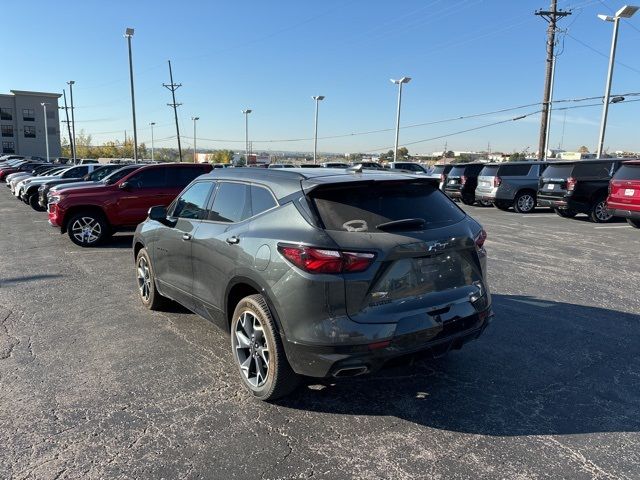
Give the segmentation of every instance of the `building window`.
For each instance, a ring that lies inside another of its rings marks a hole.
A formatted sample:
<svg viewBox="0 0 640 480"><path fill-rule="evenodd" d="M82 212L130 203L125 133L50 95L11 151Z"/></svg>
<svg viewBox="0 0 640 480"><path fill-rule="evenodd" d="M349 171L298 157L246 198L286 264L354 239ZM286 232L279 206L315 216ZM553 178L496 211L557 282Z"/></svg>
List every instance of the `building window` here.
<svg viewBox="0 0 640 480"><path fill-rule="evenodd" d="M51 120L55 120L56 116L56 112L50 108L48 108L47 111L47 119Z"/></svg>
<svg viewBox="0 0 640 480"><path fill-rule="evenodd" d="M0 120L7 120L11 121L12 119L12 109L10 108L0 108Z"/></svg>
<svg viewBox="0 0 640 480"><path fill-rule="evenodd" d="M48 127L48 135L52 136L53 135L57 135L58 132L56 127Z"/></svg>
<svg viewBox="0 0 640 480"><path fill-rule="evenodd" d="M24 129L24 137L27 138L36 138L36 132L35 127L31 126L25 126Z"/></svg>
<svg viewBox="0 0 640 480"><path fill-rule="evenodd" d="M1 128L1 133L2 137L13 137L13 126L11 125L2 125Z"/></svg>
<svg viewBox="0 0 640 480"><path fill-rule="evenodd" d="M34 109L23 109L23 121L35 121Z"/></svg>
<svg viewBox="0 0 640 480"><path fill-rule="evenodd" d="M15 152L15 147L14 142L2 142L2 150L3 154L14 154Z"/></svg>

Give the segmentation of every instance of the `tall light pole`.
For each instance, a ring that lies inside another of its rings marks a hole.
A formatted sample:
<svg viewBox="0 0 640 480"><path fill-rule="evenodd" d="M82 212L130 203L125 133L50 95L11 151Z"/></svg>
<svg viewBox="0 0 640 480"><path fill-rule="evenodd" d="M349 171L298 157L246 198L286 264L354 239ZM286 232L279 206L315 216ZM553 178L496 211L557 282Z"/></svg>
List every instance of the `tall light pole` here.
<svg viewBox="0 0 640 480"><path fill-rule="evenodd" d="M130 72L130 87L131 91L132 111L133 122L134 144L133 152L134 154L134 163L138 163L138 154L137 133L136 118L135 107L134 84L133 72L132 57L131 39L134 34L134 28L126 28L124 36L127 40L128 46L129 68Z"/></svg>
<svg viewBox="0 0 640 480"><path fill-rule="evenodd" d="M316 164L317 156L317 146L318 124L318 115L319 101L324 100L325 96L319 95L317 96L313 96L312 98L315 102L315 113L314 136L314 142L313 159L313 163Z"/></svg>
<svg viewBox="0 0 640 480"><path fill-rule="evenodd" d="M247 166L249 162L248 156L249 152L248 127L248 115L253 112L252 111L251 109L246 109L242 110L242 112L245 116L245 161Z"/></svg>
<svg viewBox="0 0 640 480"><path fill-rule="evenodd" d="M394 162L397 162L397 157L399 137L400 119L401 106L402 92L402 88L403 84L409 83L411 79L410 77L403 77L398 80L391 79L390 81L395 84L399 85L398 92L397 112L396 125L395 139L394 150Z"/></svg>
<svg viewBox="0 0 640 480"><path fill-rule="evenodd" d="M553 102L553 93L555 80L556 56L555 54L552 59L551 76L551 84L549 98L547 113L546 127L545 136L545 151L542 158L547 161L547 152L546 152L549 148L549 143L551 123L551 118Z"/></svg>
<svg viewBox="0 0 640 480"><path fill-rule="evenodd" d="M154 126L157 124L154 122L150 122L149 124L151 128L151 160L153 163L154 159Z"/></svg>
<svg viewBox="0 0 640 480"><path fill-rule="evenodd" d="M70 88L71 115L72 137L73 135L72 146L72 155L74 165L77 161L77 150L75 132L74 106L73 99L73 92L72 87L76 82L72 80L67 82Z"/></svg>
<svg viewBox="0 0 640 480"><path fill-rule="evenodd" d="M46 154L47 163L51 162L50 161L49 145L48 136L48 132L47 111L47 105L51 105L48 103L41 103L41 104L43 108L44 116L45 132Z"/></svg>
<svg viewBox="0 0 640 480"><path fill-rule="evenodd" d="M612 79L615 57L619 25L620 18L629 18L635 14L640 7L635 6L625 5L615 13L613 17L605 15L598 15L599 18L605 21L613 22L614 26L610 54L605 92L603 110L597 152L597 158L601 158L603 153L604 142L610 97Z"/></svg>
<svg viewBox="0 0 640 480"><path fill-rule="evenodd" d="M197 163L196 143L197 138L196 135L196 123L198 119L199 121L199 117L195 116L190 118L193 122L193 127L194 145L193 150L194 148L193 161L195 163Z"/></svg>

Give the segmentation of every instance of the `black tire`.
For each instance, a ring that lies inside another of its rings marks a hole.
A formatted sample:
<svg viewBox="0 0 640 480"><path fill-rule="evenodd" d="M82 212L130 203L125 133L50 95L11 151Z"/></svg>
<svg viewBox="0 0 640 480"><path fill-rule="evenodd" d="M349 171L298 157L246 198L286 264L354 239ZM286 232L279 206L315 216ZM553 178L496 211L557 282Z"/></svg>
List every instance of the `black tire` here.
<svg viewBox="0 0 640 480"><path fill-rule="evenodd" d="M262 295L256 294L245 297L239 302L234 311L231 323L231 341L232 355L237 366L244 387L255 397L264 401L271 401L282 397L292 392L300 384L300 378L292 369L288 362L276 324ZM267 366L266 373L263 367ZM254 328L257 322L258 328Z"/></svg>
<svg viewBox="0 0 640 480"><path fill-rule="evenodd" d="M157 290L155 282L155 273L149 255L144 247L138 253L136 257L136 277L140 299L145 307L150 310L162 310L171 300L161 295Z"/></svg>
<svg viewBox="0 0 640 480"><path fill-rule="evenodd" d="M494 206L500 210L504 211L508 211L513 205L513 202L503 201L505 200L499 200L501 201L496 201L494 202Z"/></svg>
<svg viewBox="0 0 640 480"><path fill-rule="evenodd" d="M524 191L517 194L514 200L513 205L514 209L517 213L524 214L530 213L535 210L536 204L536 194L529 191Z"/></svg>
<svg viewBox="0 0 640 480"><path fill-rule="evenodd" d="M491 208L494 206L493 203L493 202L486 200L478 200L478 202L477 202L479 206L487 208Z"/></svg>
<svg viewBox="0 0 640 480"><path fill-rule="evenodd" d="M566 218L574 218L577 214L578 213L574 211L569 209L562 209L554 208L554 212L561 217Z"/></svg>
<svg viewBox="0 0 640 480"><path fill-rule="evenodd" d="M92 211L84 211L76 214L71 217L67 224L67 232L72 242L82 247L93 247L98 245L110 236L110 228L104 216L100 213Z"/></svg>
<svg viewBox="0 0 640 480"><path fill-rule="evenodd" d="M471 206L472 205L475 203L475 196L473 195L462 195L461 198L461 200L463 204Z"/></svg>
<svg viewBox="0 0 640 480"><path fill-rule="evenodd" d="M28 198L28 202L31 207L35 210L41 212L46 210L46 208L43 208L39 203L39 197L37 193L35 194L31 194Z"/></svg>
<svg viewBox="0 0 640 480"><path fill-rule="evenodd" d="M635 228L640 229L640 220L627 218L627 223L631 226Z"/></svg>
<svg viewBox="0 0 640 480"><path fill-rule="evenodd" d="M612 221L614 217L607 208L606 197L600 197L593 205L591 211L589 215L590 220L595 223L607 223Z"/></svg>

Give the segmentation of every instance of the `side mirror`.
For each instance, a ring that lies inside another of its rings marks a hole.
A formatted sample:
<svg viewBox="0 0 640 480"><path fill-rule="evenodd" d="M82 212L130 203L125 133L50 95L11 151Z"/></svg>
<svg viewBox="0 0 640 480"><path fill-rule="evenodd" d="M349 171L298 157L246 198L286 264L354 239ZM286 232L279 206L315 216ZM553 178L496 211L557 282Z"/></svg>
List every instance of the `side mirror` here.
<svg viewBox="0 0 640 480"><path fill-rule="evenodd" d="M167 219L167 208L164 206L154 206L149 209L148 214L148 218L162 223L166 223Z"/></svg>
<svg viewBox="0 0 640 480"><path fill-rule="evenodd" d="M130 191L132 188L131 184L128 182L124 182L119 185L119 188L123 190Z"/></svg>

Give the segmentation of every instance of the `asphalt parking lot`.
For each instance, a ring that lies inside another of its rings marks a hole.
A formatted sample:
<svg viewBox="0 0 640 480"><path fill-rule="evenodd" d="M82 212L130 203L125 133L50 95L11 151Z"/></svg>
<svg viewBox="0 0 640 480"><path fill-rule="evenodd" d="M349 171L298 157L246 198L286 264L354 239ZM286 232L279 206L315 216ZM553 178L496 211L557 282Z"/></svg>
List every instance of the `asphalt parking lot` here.
<svg viewBox="0 0 640 480"><path fill-rule="evenodd" d="M316 478L326 479L507 478L640 478L640 258L640 232L620 223L598 226L581 219L565 220L548 211L523 216L487 208L465 207L488 231L489 272L496 317L483 337L449 356L337 384L311 385L275 405L253 401L240 387L226 335L202 318L176 307L170 312L156 313L145 310L137 297L129 235L122 235L99 249L81 249L47 225L45 214L35 212L0 187L0 478L196 478L237 479Z"/></svg>

